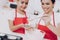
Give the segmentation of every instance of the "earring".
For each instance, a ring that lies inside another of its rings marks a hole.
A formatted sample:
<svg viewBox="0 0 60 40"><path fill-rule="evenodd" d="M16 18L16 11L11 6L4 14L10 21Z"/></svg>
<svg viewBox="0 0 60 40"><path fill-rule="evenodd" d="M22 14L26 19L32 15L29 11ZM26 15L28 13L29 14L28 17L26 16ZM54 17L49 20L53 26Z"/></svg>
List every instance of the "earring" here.
<svg viewBox="0 0 60 40"><path fill-rule="evenodd" d="M55 6L51 7L54 8L54 7Z"/></svg>

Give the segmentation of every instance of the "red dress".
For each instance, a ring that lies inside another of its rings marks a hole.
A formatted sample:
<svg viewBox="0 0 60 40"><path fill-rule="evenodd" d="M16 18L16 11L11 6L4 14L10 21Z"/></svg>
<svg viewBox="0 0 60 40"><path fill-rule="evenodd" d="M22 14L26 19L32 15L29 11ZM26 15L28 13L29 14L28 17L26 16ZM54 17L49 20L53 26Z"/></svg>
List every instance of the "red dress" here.
<svg viewBox="0 0 60 40"><path fill-rule="evenodd" d="M40 25L38 22L38 29L44 31L46 33L44 37L45 38L51 40L57 40L57 35L52 32L49 28L43 25ZM53 21L55 27L54 15L54 12L53 14ZM39 20L39 22L40 22L40 21Z"/></svg>
<svg viewBox="0 0 60 40"><path fill-rule="evenodd" d="M13 22L14 25L17 25L23 23L23 24L28 23L26 14L26 11L25 14L26 17L22 18L18 18L17 15L17 10L15 13L15 20ZM25 29L24 28L20 28L14 31L13 32L25 34Z"/></svg>

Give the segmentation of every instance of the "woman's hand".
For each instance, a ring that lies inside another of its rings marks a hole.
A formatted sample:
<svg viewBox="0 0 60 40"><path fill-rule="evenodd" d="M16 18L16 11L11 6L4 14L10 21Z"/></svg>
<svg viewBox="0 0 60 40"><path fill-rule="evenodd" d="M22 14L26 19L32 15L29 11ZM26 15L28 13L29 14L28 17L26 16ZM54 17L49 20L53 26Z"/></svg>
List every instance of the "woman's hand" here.
<svg viewBox="0 0 60 40"><path fill-rule="evenodd" d="M27 24L24 26L27 31L31 31L32 30L33 32L34 28Z"/></svg>
<svg viewBox="0 0 60 40"><path fill-rule="evenodd" d="M51 20L50 16L46 14L44 14L42 18L42 19L45 23L45 25L49 24Z"/></svg>
<svg viewBox="0 0 60 40"><path fill-rule="evenodd" d="M25 30L29 31L34 31L34 28L32 27L30 27Z"/></svg>

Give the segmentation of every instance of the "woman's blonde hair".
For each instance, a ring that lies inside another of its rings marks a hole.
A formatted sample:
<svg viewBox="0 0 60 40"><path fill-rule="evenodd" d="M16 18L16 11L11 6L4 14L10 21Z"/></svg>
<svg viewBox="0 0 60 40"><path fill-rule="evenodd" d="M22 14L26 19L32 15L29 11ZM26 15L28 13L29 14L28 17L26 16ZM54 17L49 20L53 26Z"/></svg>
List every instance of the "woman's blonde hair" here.
<svg viewBox="0 0 60 40"><path fill-rule="evenodd" d="M18 3L20 1L21 0L16 0L14 1Z"/></svg>

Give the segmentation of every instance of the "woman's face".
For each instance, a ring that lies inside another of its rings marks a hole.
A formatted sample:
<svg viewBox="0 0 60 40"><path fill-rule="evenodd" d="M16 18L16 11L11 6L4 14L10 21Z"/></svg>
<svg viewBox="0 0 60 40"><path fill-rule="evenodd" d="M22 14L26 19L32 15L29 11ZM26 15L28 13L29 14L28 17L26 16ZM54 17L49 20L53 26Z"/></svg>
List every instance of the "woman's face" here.
<svg viewBox="0 0 60 40"><path fill-rule="evenodd" d="M48 13L52 11L54 6L54 5L51 0L43 0L41 1L42 7L45 13Z"/></svg>
<svg viewBox="0 0 60 40"><path fill-rule="evenodd" d="M19 0L18 3L19 8L22 10L26 9L26 8L28 4L28 1L30 0Z"/></svg>

